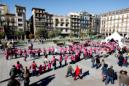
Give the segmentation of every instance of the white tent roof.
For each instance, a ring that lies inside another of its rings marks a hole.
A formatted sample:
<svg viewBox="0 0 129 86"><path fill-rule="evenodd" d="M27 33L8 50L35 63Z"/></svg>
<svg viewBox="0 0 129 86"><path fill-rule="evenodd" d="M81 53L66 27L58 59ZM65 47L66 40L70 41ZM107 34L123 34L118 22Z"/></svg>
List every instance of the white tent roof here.
<svg viewBox="0 0 129 86"><path fill-rule="evenodd" d="M125 37L120 36L118 32L114 32L114 33L106 38L105 41L108 41L112 39L119 41L117 42L122 42L124 38Z"/></svg>
<svg viewBox="0 0 129 86"><path fill-rule="evenodd" d="M117 41L118 41L119 46L122 47L123 47L124 37L120 36L118 32L114 32L113 34L107 37L106 36L105 42L108 42L112 39L116 40Z"/></svg>

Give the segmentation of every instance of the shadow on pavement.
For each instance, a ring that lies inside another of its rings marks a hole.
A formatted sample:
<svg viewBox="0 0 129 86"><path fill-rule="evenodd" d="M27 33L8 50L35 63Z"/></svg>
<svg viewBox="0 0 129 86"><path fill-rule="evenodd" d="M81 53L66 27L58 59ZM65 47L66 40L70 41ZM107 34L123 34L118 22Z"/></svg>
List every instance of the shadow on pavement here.
<svg viewBox="0 0 129 86"><path fill-rule="evenodd" d="M36 82L31 84L30 86L46 86L55 78L55 74L48 76Z"/></svg>
<svg viewBox="0 0 129 86"><path fill-rule="evenodd" d="M0 81L0 83L1 83L5 82L11 79L10 78Z"/></svg>
<svg viewBox="0 0 129 86"><path fill-rule="evenodd" d="M88 75L89 75L89 70L83 73L82 74L81 78L83 78Z"/></svg>

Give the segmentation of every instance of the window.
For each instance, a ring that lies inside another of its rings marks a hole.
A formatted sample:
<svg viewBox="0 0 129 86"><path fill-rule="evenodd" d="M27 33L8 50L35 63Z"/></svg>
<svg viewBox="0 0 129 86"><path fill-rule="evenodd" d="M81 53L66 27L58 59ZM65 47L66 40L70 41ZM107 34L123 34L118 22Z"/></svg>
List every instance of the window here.
<svg viewBox="0 0 129 86"><path fill-rule="evenodd" d="M22 26L24 24L18 24L18 26Z"/></svg>
<svg viewBox="0 0 129 86"><path fill-rule="evenodd" d="M56 26L58 26L57 22L55 25Z"/></svg>
<svg viewBox="0 0 129 86"><path fill-rule="evenodd" d="M18 16L22 16L22 13L18 13Z"/></svg>
<svg viewBox="0 0 129 86"><path fill-rule="evenodd" d="M61 20L63 23L63 18Z"/></svg>
<svg viewBox="0 0 129 86"><path fill-rule="evenodd" d="M67 22L66 27L68 27L68 23Z"/></svg>
<svg viewBox="0 0 129 86"><path fill-rule="evenodd" d="M23 19L18 19L19 22L23 21L21 20Z"/></svg>
<svg viewBox="0 0 129 86"><path fill-rule="evenodd" d="M63 23L61 23L61 26L63 26Z"/></svg>

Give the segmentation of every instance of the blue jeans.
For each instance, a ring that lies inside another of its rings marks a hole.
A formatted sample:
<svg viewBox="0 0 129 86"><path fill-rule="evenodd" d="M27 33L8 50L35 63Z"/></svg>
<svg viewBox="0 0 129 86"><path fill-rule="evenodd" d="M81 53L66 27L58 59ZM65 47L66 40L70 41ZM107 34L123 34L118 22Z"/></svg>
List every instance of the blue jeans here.
<svg viewBox="0 0 129 86"><path fill-rule="evenodd" d="M112 85L113 83L114 85L114 81L113 77L109 76L107 76L105 83L106 86L110 81Z"/></svg>
<svg viewBox="0 0 129 86"><path fill-rule="evenodd" d="M92 68L96 67L95 66L95 62L92 62Z"/></svg>

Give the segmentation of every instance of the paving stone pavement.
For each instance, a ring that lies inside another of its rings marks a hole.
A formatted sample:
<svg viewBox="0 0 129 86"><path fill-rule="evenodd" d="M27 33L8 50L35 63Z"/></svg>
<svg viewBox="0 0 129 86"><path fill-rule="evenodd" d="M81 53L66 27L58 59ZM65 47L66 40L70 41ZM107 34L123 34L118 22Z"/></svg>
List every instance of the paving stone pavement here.
<svg viewBox="0 0 129 86"><path fill-rule="evenodd" d="M81 80L79 79L75 81L74 82L73 77L71 77L65 78L65 76L67 68L66 66L62 68L56 69L58 70L53 70L49 72L43 74L39 76L31 77L30 82L30 84L32 84L36 82L41 83L42 83L41 81L45 82L44 78L49 77L54 74L55 74L55 77L54 78L50 78L50 80L47 80L47 83L43 85L37 85L40 86L105 86L105 85L101 80L101 68L96 70L97 69L91 68L91 60L89 59L85 60L83 60L72 65L74 69L76 65L79 65L82 69L83 72L89 71L89 75L86 76L82 79ZM16 59L12 59L7 61L5 60L3 55L1 53L0 58L0 81L1 81L5 80L9 78L9 71L12 65L13 65L14 63L15 65L18 60L22 63L24 67L27 66L29 66L32 62L33 61L32 58L28 58L26 63L23 60L23 58ZM108 65L113 65L114 69L118 74L120 70L123 69L127 70L129 73L129 66L128 68L124 67L119 67L117 64L117 59L113 56L115 55L112 55L107 58L105 58L106 63L110 64ZM48 44L50 43L46 44L42 45L43 44L36 44L38 43L34 44L35 49L36 48L38 48L53 46L53 45L56 46L53 44ZM42 58L38 59L35 59L35 61L38 65L43 64L44 59ZM8 81L6 81L1 83L0 82L0 86L7 86ZM108 86L118 86L118 80L116 80L114 85L109 84ZM21 80L21 86L23 86L23 82ZM23 47L20 48L27 48L27 46ZM49 59L51 59L51 56L49 56Z"/></svg>

